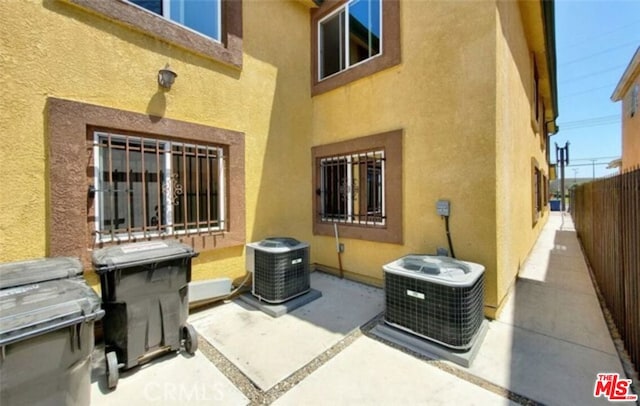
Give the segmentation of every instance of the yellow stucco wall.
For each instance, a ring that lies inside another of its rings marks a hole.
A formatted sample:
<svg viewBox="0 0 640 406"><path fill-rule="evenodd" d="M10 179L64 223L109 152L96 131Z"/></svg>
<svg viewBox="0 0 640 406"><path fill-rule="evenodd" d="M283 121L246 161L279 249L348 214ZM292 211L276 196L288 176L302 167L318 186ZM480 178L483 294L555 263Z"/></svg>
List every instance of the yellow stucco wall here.
<svg viewBox="0 0 640 406"><path fill-rule="evenodd" d="M622 165L621 170L624 172L640 167L640 102L637 103L635 116L631 117L630 113L631 93L635 86L640 86L640 68L637 69L635 78L631 79L629 87L623 98L621 105L622 113Z"/></svg>
<svg viewBox="0 0 640 406"><path fill-rule="evenodd" d="M402 56L401 65L314 98L313 144L317 145L400 128L404 130L403 161L403 211L404 245L397 245L343 239L346 248L341 261L346 273L366 281L382 281L382 265L408 253L434 253L437 247L447 247L444 225L435 210L436 200L443 198L449 199L452 205L450 221L453 244L458 258L480 263L486 266L485 314L494 317L547 218L547 212L533 225L531 159L535 158L544 174L548 174L544 147L531 125L531 56L517 2L455 2L401 2ZM333 268L339 267L333 238L317 236L313 241L315 261Z"/></svg>
<svg viewBox="0 0 640 406"><path fill-rule="evenodd" d="M522 24L522 17L517 2L497 2L497 21L498 27L496 31L497 53L497 105L496 122L497 202L496 206L497 236L497 259L498 267L501 271L498 278L497 292L499 301L503 299L514 282L516 275L533 245L542 227L548 218L548 210L543 210L542 215L535 224L533 223L532 178L532 158L538 162L540 170L548 176L549 172L546 160L546 149L541 147L541 135L535 131L527 117L531 117L531 105L533 84L532 57L527 42Z"/></svg>
<svg viewBox="0 0 640 406"><path fill-rule="evenodd" d="M496 28L495 5L491 2L434 2L410 1L401 3L401 32L402 64L313 98L313 144L318 145L403 128L403 245L385 244L352 239L342 241L346 247L341 259L344 270L381 281L382 265L409 253L435 253L437 247L447 247L444 221L437 215L435 206L438 199L449 199L452 205L450 223L456 257L484 264L487 269L487 305L496 305L496 187L495 136L496 86L495 33ZM317 236L313 240L313 258L316 262L338 269L334 238Z"/></svg>
<svg viewBox="0 0 640 406"><path fill-rule="evenodd" d="M486 312L491 315L500 304L545 219L531 226L531 156L544 165L545 159L529 121L528 54L517 6L509 2L479 1L401 1L402 64L312 98L310 94L309 13L307 1L245 1L243 8L243 69L234 69L165 43L60 1L0 2L0 70L4 97L0 99L0 186L0 262L48 255L46 236L46 99L56 97L245 132L246 210L247 242L274 235L288 235L311 243L311 262L335 268L339 267L334 238L312 235L311 147L397 129L403 129L403 245L343 239L342 266L351 276L372 283L381 283L382 265L408 253L434 253L437 247L447 247L444 222L434 210L437 199L451 200L451 231L456 257L486 265ZM236 280L244 275L244 247L203 252L195 261L193 279L229 276ZM165 100L157 97L156 72L168 62L179 76Z"/></svg>
<svg viewBox="0 0 640 406"><path fill-rule="evenodd" d="M310 231L308 188L310 173L308 162L311 104L309 93L309 48L308 7L300 2L244 2L244 67L238 70L170 45L63 2L46 0L40 1L0 2L0 65L3 96L0 100L0 126L2 133L0 151L0 262L44 256L48 254L46 235L47 152L45 106L47 97L55 97L240 131L245 133L246 206L247 240L259 239L271 234L284 233L308 240ZM235 279L244 275L244 248L238 247L202 253L194 263L194 279L229 276ZM179 75L173 88L165 94L167 100L157 97L156 72L168 62ZM281 51L286 40L286 52ZM278 162L276 166L265 163Z"/></svg>

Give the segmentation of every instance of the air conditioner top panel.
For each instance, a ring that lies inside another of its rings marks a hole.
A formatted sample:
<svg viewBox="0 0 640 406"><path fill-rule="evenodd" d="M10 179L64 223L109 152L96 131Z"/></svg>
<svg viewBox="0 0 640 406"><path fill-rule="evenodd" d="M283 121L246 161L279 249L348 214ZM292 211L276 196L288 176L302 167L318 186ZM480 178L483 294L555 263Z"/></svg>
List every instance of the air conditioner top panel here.
<svg viewBox="0 0 640 406"><path fill-rule="evenodd" d="M459 287L464 287L473 285L477 279L481 276L485 268L480 264L464 261L442 256L418 255L408 255L383 266L384 271L395 274L423 280L445 285Z"/></svg>
<svg viewBox="0 0 640 406"><path fill-rule="evenodd" d="M302 248L306 248L309 246L307 243L301 242L296 239L288 237L270 237L258 242L247 243L247 246L257 250L274 253L280 253L292 251L297 250Z"/></svg>

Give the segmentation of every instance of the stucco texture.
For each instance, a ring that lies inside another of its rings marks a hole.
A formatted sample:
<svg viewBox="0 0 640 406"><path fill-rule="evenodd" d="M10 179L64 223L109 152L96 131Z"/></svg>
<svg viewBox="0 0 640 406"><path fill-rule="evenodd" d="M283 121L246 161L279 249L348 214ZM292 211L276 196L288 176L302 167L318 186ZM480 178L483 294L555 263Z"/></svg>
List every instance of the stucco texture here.
<svg viewBox="0 0 640 406"><path fill-rule="evenodd" d="M310 133L310 114L308 46L309 42L308 7L301 3L273 2L251 2L251 7L244 7L244 45L243 68L239 70L163 42L64 2L46 1L0 2L3 23L0 27L0 68L3 72L1 79L5 95L0 101L0 126L4 135L0 148L0 261L10 261L49 255L46 225L48 221L47 129L46 104L49 96L234 130L245 134L246 204L247 240L259 239L272 234L287 234L308 240L310 231L308 188L310 169L307 164L310 144L303 136ZM227 276L237 279L244 276L244 247L239 247L202 252L194 264L193 279ZM161 92L156 81L157 73L168 62L179 75L170 92ZM282 52L281 38L288 38L287 52ZM89 271L86 276L96 285L96 277Z"/></svg>
<svg viewBox="0 0 640 406"><path fill-rule="evenodd" d="M532 195L532 159L537 162L541 171L548 176L546 141L541 140L542 134L535 131L527 117L531 116L533 93L533 68L532 53L529 48L522 23L523 17L516 2L498 2L496 39L497 47L497 87L496 136L497 187L496 201L497 247L497 264L500 271L497 282L497 299L501 301L515 281L516 276L548 217L548 207L542 210L540 217L534 223L533 216L534 209Z"/></svg>
<svg viewBox="0 0 640 406"><path fill-rule="evenodd" d="M456 257L486 266L485 314L494 315L547 216L532 224L531 159L536 159L545 171L546 154L530 123L530 46L518 5L513 2L479 1L401 1L400 6L401 64L311 97L310 1L244 1L242 68L230 66L162 41L61 0L0 2L0 70L4 95L0 100L0 127L3 131L0 153L0 262L50 255L47 228L49 212L47 98L53 97L226 129L244 134L246 242L282 234L310 242L312 262L326 269L339 268L334 237L313 235L312 147L390 131L402 131L402 240L394 244L342 238L345 248L340 260L347 276L380 286L383 265L409 253L435 253L438 247L447 248L444 220L436 213L436 200L447 199L451 202L450 228ZM194 280L227 276L237 281L245 275L244 246L203 251L194 262ZM161 92L156 82L157 71L168 63L179 75L170 92ZM85 274L96 287L96 277L90 270Z"/></svg>
<svg viewBox="0 0 640 406"><path fill-rule="evenodd" d="M342 258L343 269L380 281L383 277L382 265L409 253L435 253L437 247L447 247L444 221L436 214L436 201L443 198L451 201L450 227L455 253L458 258L485 264L487 271L486 298L489 305L496 304L496 186L495 137L496 85L495 32L496 28L495 5L489 2L401 2L401 25L402 63L398 66L313 98L313 144L318 145L396 129L403 129L403 223L404 245L382 244L359 240L344 240L345 248ZM319 236L313 239L314 260L337 269L338 261L333 238Z"/></svg>
<svg viewBox="0 0 640 406"><path fill-rule="evenodd" d="M631 94L635 86L640 87L640 67L635 71L635 76L630 80L630 84L621 104L622 113L622 165L621 170L624 172L632 170L640 166L640 101L636 101L636 113L632 117L630 113L631 109L630 105L632 101Z"/></svg>
<svg viewBox="0 0 640 406"><path fill-rule="evenodd" d="M399 245L344 239L345 249L341 259L345 272L363 280L381 283L384 264L409 253L435 253L437 247L447 247L444 221L437 215L435 207L437 199L448 199L451 203L450 226L455 253L458 258L483 264L486 269L485 313L491 317L495 315L546 219L546 208L536 223L532 224L532 157L538 162L543 173L548 174L544 144L531 125L531 56L518 5L514 2L401 2L401 24L402 64L314 98L313 105L313 144L318 145L394 129L403 129L403 223L404 243ZM339 267L333 238L316 236L313 241L315 261L333 268Z"/></svg>

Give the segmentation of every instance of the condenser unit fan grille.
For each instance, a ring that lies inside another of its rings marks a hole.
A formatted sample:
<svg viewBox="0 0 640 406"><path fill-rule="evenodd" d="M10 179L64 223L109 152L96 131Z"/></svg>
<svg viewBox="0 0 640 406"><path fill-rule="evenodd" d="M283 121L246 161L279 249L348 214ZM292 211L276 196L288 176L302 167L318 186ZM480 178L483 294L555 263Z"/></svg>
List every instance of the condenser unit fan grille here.
<svg viewBox="0 0 640 406"><path fill-rule="evenodd" d="M483 318L484 278L480 276L471 286L461 287L454 287L392 273L385 272L386 313L385 318L386 322L409 331L420 336L433 340L455 349L465 349L469 347L474 336L480 328Z"/></svg>
<svg viewBox="0 0 640 406"><path fill-rule="evenodd" d="M253 294L260 299L269 302L275 303L282 302L304 293L310 290L309 256L308 248L304 248L286 252L278 253L256 250L254 254L254 260L255 262Z"/></svg>

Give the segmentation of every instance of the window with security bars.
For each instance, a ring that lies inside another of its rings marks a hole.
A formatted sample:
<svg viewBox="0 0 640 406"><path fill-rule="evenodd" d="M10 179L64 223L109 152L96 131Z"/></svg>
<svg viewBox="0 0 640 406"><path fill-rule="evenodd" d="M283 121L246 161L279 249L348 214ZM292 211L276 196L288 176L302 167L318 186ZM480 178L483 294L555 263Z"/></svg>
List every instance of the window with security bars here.
<svg viewBox="0 0 640 406"><path fill-rule="evenodd" d="M94 132L94 143L95 171L94 175L95 205L95 229L97 242L129 241L141 238L197 233L209 233L225 230L225 150L220 146L188 143L101 132Z"/></svg>
<svg viewBox="0 0 640 406"><path fill-rule="evenodd" d="M322 221L369 225L384 225L386 220L384 195L385 181L385 159L383 150L378 150L338 156L327 157L320 159L319 184L317 191L320 197L320 211L319 215Z"/></svg>

